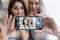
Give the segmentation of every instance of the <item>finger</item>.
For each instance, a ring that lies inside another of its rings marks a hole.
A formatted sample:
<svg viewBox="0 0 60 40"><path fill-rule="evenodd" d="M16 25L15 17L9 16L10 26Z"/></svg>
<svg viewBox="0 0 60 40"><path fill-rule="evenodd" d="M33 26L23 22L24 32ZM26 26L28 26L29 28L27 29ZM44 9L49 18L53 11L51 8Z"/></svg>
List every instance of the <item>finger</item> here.
<svg viewBox="0 0 60 40"><path fill-rule="evenodd" d="M8 24L10 24L12 19L12 15L10 15L10 17L8 19Z"/></svg>
<svg viewBox="0 0 60 40"><path fill-rule="evenodd" d="M38 33L42 33L43 32L43 28L42 30L35 30L34 32Z"/></svg>
<svg viewBox="0 0 60 40"><path fill-rule="evenodd" d="M8 16L9 15L6 15L5 20L5 24L7 24Z"/></svg>
<svg viewBox="0 0 60 40"><path fill-rule="evenodd" d="M35 14L38 16L44 20L45 20L46 17L47 19L47 15L45 14Z"/></svg>
<svg viewBox="0 0 60 40"><path fill-rule="evenodd" d="M14 27L15 23L15 16L14 16L11 22L11 26Z"/></svg>
<svg viewBox="0 0 60 40"><path fill-rule="evenodd" d="M15 15L12 20L11 24L15 23Z"/></svg>
<svg viewBox="0 0 60 40"><path fill-rule="evenodd" d="M48 16L49 17L45 16L42 18L46 21L51 21L52 20L53 22L53 18L52 18Z"/></svg>
<svg viewBox="0 0 60 40"><path fill-rule="evenodd" d="M42 14L41 16L43 19L49 17L45 14Z"/></svg>
<svg viewBox="0 0 60 40"><path fill-rule="evenodd" d="M36 16L38 16L44 18L42 17L47 17L47 15L45 14L36 14Z"/></svg>
<svg viewBox="0 0 60 40"><path fill-rule="evenodd" d="M35 15L40 16L42 14L37 14Z"/></svg>

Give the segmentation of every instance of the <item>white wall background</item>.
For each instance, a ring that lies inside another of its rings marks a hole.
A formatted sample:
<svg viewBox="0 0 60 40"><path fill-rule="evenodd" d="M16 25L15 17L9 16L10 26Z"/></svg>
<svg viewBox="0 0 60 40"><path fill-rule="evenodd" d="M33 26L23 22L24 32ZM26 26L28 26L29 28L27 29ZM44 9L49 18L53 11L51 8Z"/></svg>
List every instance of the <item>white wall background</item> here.
<svg viewBox="0 0 60 40"><path fill-rule="evenodd" d="M60 31L60 0L43 0L43 1L45 8L47 14L51 14L49 15L54 18L58 26L58 27Z"/></svg>

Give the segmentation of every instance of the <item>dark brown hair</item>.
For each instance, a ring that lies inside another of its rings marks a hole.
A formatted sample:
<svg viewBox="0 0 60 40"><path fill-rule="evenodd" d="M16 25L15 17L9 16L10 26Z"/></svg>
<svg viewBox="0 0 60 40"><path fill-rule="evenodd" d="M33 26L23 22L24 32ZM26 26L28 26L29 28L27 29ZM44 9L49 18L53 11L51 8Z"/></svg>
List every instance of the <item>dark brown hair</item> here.
<svg viewBox="0 0 60 40"><path fill-rule="evenodd" d="M25 25L24 20L27 19L28 22L28 19L26 18L23 18L23 25ZM28 23L27 24L28 26Z"/></svg>
<svg viewBox="0 0 60 40"><path fill-rule="evenodd" d="M13 15L14 17L14 15L11 11L12 8L16 1L19 2L21 2L23 6L25 14L26 17L27 13L27 9L25 4L23 0L10 0L10 2L8 8L8 15Z"/></svg>

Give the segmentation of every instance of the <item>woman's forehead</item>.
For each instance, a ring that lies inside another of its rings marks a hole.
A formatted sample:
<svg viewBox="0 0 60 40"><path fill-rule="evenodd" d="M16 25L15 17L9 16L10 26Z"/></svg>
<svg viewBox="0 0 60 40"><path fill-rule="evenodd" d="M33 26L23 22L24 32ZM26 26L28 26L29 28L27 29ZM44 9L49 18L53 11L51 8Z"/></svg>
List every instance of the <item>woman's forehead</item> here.
<svg viewBox="0 0 60 40"><path fill-rule="evenodd" d="M18 2L14 2L16 3L12 6L15 7L19 7L17 8L23 7L22 3L17 1Z"/></svg>
<svg viewBox="0 0 60 40"><path fill-rule="evenodd" d="M22 3L17 1L16 1L14 5L18 5L16 6L20 5L21 7Z"/></svg>
<svg viewBox="0 0 60 40"><path fill-rule="evenodd" d="M39 2L39 0L29 0L29 2Z"/></svg>

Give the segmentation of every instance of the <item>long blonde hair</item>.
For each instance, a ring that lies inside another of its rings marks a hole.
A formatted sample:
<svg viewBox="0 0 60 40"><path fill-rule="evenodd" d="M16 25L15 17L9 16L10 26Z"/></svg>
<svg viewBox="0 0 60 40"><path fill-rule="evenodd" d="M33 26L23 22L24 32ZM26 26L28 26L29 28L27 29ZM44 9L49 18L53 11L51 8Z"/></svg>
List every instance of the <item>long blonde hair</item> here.
<svg viewBox="0 0 60 40"><path fill-rule="evenodd" d="M39 0L39 4L40 2L39 6L40 6L38 14L39 14L43 13L44 9L43 11L43 4L42 0ZM29 0L28 3L28 10L29 8L28 12L30 12L29 4Z"/></svg>

